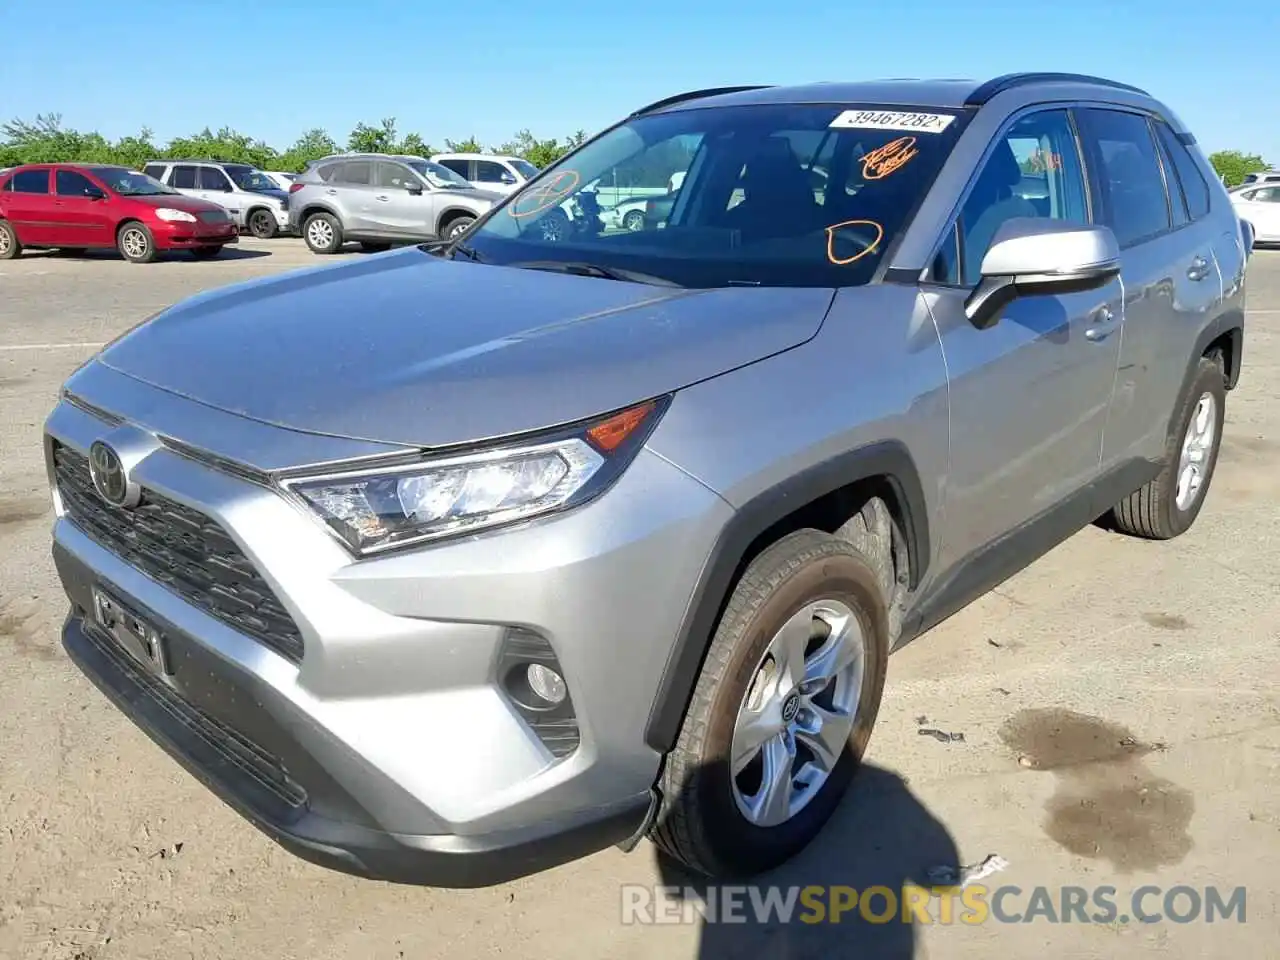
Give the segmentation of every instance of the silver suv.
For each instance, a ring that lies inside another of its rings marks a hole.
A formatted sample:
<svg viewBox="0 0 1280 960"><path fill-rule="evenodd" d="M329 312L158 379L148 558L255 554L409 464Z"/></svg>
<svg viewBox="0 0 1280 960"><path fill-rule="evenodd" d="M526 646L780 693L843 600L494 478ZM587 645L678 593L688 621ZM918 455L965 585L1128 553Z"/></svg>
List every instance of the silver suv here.
<svg viewBox="0 0 1280 960"><path fill-rule="evenodd" d="M289 194L289 217L291 225L302 233L309 248L317 254L336 254L348 240L359 241L366 250L383 250L394 244L457 238L504 196L477 188L450 169L417 156L369 154L341 154L313 162L294 183Z"/></svg>
<svg viewBox="0 0 1280 960"><path fill-rule="evenodd" d="M146 163L143 172L183 194L208 200L223 206L243 230L260 239L269 239L289 229L287 194L263 172L248 164L202 160L156 160Z"/></svg>
<svg viewBox="0 0 1280 960"><path fill-rule="evenodd" d="M1240 377L1248 239L1192 135L1166 106L1138 89L1087 77L1035 73L979 82L895 81L691 92L635 112L554 165L461 237L208 293L160 312L75 372L47 422L46 454L57 508L53 551L71 606L62 641L73 660L142 728L252 822L301 857L364 876L453 887L492 883L644 837L707 875L746 875L785 861L819 834L860 765L884 689L888 656L1095 519L1139 538L1172 539L1196 521L1215 472L1227 395ZM637 231L580 222L554 239L537 221L594 182L664 181L683 170L683 188L662 220Z"/></svg>

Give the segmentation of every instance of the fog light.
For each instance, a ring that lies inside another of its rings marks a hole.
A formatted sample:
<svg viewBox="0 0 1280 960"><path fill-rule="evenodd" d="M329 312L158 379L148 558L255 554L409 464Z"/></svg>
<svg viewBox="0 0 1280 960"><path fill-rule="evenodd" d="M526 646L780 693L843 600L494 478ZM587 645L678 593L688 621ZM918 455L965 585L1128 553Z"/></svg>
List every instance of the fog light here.
<svg viewBox="0 0 1280 960"><path fill-rule="evenodd" d="M563 678L553 670L541 664L533 663L528 666L526 673L526 678L530 688L537 696L551 704L559 704L564 700L567 690Z"/></svg>

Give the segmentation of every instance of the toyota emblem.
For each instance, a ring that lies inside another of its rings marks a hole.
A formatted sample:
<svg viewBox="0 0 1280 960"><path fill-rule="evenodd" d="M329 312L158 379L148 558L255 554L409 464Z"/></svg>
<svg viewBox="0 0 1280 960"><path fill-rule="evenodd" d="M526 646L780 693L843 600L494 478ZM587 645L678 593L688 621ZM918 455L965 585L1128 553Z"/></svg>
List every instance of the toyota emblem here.
<svg viewBox="0 0 1280 960"><path fill-rule="evenodd" d="M94 487L101 497L109 503L116 506L124 506L128 503L131 485L121 458L112 447L101 441L95 441L89 450L89 464L90 474Z"/></svg>

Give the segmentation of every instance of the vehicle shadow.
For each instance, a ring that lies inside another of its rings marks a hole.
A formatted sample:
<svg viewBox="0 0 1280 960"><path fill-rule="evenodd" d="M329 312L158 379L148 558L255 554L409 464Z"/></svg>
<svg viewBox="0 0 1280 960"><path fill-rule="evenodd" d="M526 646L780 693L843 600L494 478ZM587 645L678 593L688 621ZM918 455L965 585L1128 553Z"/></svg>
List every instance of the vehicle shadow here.
<svg viewBox="0 0 1280 960"><path fill-rule="evenodd" d="M187 251L175 250L159 252L151 265L166 263L215 263L220 261L241 260L249 260L272 256L272 251L253 248L244 248L229 245L223 248L216 257L200 261ZM82 251L53 250L43 251L24 251L24 258L43 256L51 257L61 260L88 260L101 261L108 260L124 262L124 258L116 250L106 249L91 249Z"/></svg>
<svg viewBox="0 0 1280 960"><path fill-rule="evenodd" d="M843 802L818 838L802 853L782 867L753 879L734 899L732 919L716 915L736 881L722 882L720 895L701 878L660 853L657 858L663 884L684 903L679 908L701 924L698 960L751 960L864 957L879 960L909 960L915 955L917 942L912 912L903 910L905 887L929 889L931 876L938 869L960 873L959 852L947 828L925 808L898 774L864 763ZM776 909L758 914L757 905L769 905L771 890L774 903L784 904L797 890L790 919L780 919ZM937 898L926 905L930 918L939 919ZM863 916L861 895L872 888L881 888L872 893Z"/></svg>

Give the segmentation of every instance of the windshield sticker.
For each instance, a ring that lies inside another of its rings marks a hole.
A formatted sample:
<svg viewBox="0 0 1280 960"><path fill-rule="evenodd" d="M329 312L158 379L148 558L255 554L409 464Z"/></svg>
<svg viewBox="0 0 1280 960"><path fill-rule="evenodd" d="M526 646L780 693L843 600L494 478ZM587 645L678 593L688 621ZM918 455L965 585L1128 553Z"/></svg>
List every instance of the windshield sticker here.
<svg viewBox="0 0 1280 960"><path fill-rule="evenodd" d="M876 129L941 134L956 118L952 115L890 111L860 110L850 110L840 114L829 124L830 128L845 129Z"/></svg>
<svg viewBox="0 0 1280 960"><path fill-rule="evenodd" d="M876 251L884 237L884 230L881 224L873 220L855 219L833 224L825 228L827 235L827 254L829 262L839 267L849 265ZM867 230L861 230L849 237L850 241L866 243L866 247L851 257L838 257L834 250L837 234L843 230L852 231L859 227L871 228ZM867 233L873 233L874 237L869 244L865 242Z"/></svg>
<svg viewBox="0 0 1280 960"><path fill-rule="evenodd" d="M558 205L577 187L581 180L580 174L572 170L566 170L557 173L545 182L537 184L522 193L513 201L508 209L509 215L514 218L524 218L536 215Z"/></svg>
<svg viewBox="0 0 1280 960"><path fill-rule="evenodd" d="M862 158L862 174L865 180L883 179L902 167L918 154L915 137L901 137L865 154Z"/></svg>

